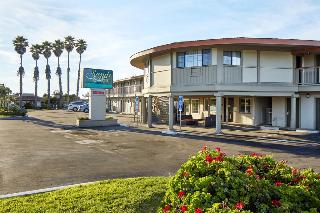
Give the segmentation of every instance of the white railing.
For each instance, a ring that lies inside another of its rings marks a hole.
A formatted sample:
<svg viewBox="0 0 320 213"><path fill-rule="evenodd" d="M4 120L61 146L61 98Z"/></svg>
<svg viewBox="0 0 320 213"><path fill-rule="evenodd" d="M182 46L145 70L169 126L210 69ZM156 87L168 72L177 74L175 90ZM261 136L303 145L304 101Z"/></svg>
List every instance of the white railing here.
<svg viewBox="0 0 320 213"><path fill-rule="evenodd" d="M223 75L224 79L224 83L227 84L242 83L242 67L240 66L224 66L224 71Z"/></svg>
<svg viewBox="0 0 320 213"><path fill-rule="evenodd" d="M307 85L320 84L320 67L305 67L303 68L297 68L296 71L296 75L297 83L301 85Z"/></svg>
<svg viewBox="0 0 320 213"><path fill-rule="evenodd" d="M118 87L112 88L114 89L109 89L108 92L109 95L134 95L136 93L140 93L142 91L143 87L143 85L129 85L131 86Z"/></svg>
<svg viewBox="0 0 320 213"><path fill-rule="evenodd" d="M206 85L215 84L217 81L217 66L202 66L204 67L180 68L174 68L173 71L173 80L172 84L174 85L185 86L202 85Z"/></svg>

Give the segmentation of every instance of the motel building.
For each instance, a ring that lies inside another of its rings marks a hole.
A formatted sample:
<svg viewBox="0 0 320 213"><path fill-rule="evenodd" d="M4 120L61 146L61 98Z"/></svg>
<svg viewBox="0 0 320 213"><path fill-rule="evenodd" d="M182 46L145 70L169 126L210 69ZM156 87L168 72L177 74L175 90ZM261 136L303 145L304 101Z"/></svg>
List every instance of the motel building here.
<svg viewBox="0 0 320 213"><path fill-rule="evenodd" d="M173 125L177 120L177 104L178 96L183 96L184 100L183 115L191 115L192 119L205 120L209 117L214 118L217 133L221 133L221 123L242 124L256 126L270 126L282 128L320 130L320 41L308 40L265 38L229 38L179 42L154 47L134 54L130 59L131 65L144 71L143 80L143 88L141 92L141 113L144 121L151 127L155 117L160 113L165 114L170 131L173 129ZM120 107L127 107L120 103Z"/></svg>
<svg viewBox="0 0 320 213"><path fill-rule="evenodd" d="M141 101L143 85L143 75L138 75L140 76L134 76L129 78L118 80L113 82L113 89L109 89L106 94L107 96L107 109L112 112L127 114L134 114L135 112L135 97L140 97L139 101Z"/></svg>

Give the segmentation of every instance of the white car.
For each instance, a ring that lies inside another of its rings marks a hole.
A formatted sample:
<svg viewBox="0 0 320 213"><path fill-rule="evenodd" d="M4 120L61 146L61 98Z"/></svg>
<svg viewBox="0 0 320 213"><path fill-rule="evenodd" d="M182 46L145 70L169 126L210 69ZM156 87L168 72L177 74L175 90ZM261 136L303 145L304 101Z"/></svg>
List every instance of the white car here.
<svg viewBox="0 0 320 213"><path fill-rule="evenodd" d="M68 108L69 111L74 111L74 112L78 111L78 107L81 105L83 105L87 103L83 101L77 101L69 103Z"/></svg>

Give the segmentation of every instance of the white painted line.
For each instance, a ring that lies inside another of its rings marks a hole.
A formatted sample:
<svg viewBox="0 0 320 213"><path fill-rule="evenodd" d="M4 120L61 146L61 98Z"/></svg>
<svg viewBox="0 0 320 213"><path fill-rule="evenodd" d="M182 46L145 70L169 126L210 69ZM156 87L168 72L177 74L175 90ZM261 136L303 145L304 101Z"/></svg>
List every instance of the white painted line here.
<svg viewBox="0 0 320 213"><path fill-rule="evenodd" d="M28 191L15 193L10 194L0 195L0 199L10 198L13 197L17 197L30 195L42 193L54 191L67 188L72 187L83 185L94 184L92 183L97 183L98 181L94 182L89 182L76 184L60 186L56 187L47 188L35 190Z"/></svg>
<svg viewBox="0 0 320 213"><path fill-rule="evenodd" d="M122 123L118 124L123 127L129 127L129 125L125 124L120 124Z"/></svg>
<svg viewBox="0 0 320 213"><path fill-rule="evenodd" d="M162 134L175 135L179 134L178 133L174 131L168 130L164 131L162 131Z"/></svg>
<svg viewBox="0 0 320 213"><path fill-rule="evenodd" d="M75 141L76 143L85 145L88 144L98 144L104 142L101 140L82 140L78 141Z"/></svg>

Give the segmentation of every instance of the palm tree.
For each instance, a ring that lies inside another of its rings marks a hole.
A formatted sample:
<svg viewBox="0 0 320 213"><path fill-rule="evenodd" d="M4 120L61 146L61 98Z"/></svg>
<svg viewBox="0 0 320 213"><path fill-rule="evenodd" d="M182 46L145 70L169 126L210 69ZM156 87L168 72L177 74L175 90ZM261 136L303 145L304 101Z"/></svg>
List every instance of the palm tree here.
<svg viewBox="0 0 320 213"><path fill-rule="evenodd" d="M50 67L48 61L48 60L51 55L52 44L50 42L46 41L42 43L42 53L46 59L46 68L45 70L46 78L48 81L48 86L47 90L48 98L48 103L47 108L50 109L50 86L51 72Z"/></svg>
<svg viewBox="0 0 320 213"><path fill-rule="evenodd" d="M38 93L37 95L38 88L39 72L38 65L37 67L37 62L39 59L42 52L42 46L38 44L35 44L31 46L30 51L32 54L32 56L36 63L36 65L34 69L34 72L33 79L35 83L35 109L37 106L37 101Z"/></svg>
<svg viewBox="0 0 320 213"><path fill-rule="evenodd" d="M19 104L20 109L22 106L22 91L23 93L22 86L22 79L24 75L24 69L22 65L22 56L26 51L27 46L28 48L28 40L22 36L18 36L13 40L13 44L15 48L15 50L20 56L20 65L19 69L17 73L18 76L19 74L20 80L20 89Z"/></svg>
<svg viewBox="0 0 320 213"><path fill-rule="evenodd" d="M79 39L78 41L77 39L76 45L75 43L77 53L78 53L80 57L79 61L79 65L77 79L77 89L76 94L79 99L79 92L80 76L80 72L81 60L81 56L83 53L87 48L87 44L85 40L81 39Z"/></svg>
<svg viewBox="0 0 320 213"><path fill-rule="evenodd" d="M62 82L61 78L62 72L60 66L60 57L63 52L64 47L64 43L60 40L54 40L56 41L52 44L53 48L53 52L57 58L58 60L58 64L56 72L57 76L58 74L59 80L59 104L61 108L62 106L62 97L63 93L62 88Z"/></svg>
<svg viewBox="0 0 320 213"><path fill-rule="evenodd" d="M70 74L69 58L70 52L74 49L74 45L75 39L71 36L67 36L66 38L65 36L65 40L64 42L66 51L68 52L68 60L67 77L67 101L69 104L69 98L70 86L69 82L70 82L69 78L70 76L69 72Z"/></svg>

